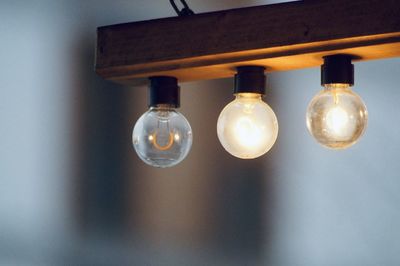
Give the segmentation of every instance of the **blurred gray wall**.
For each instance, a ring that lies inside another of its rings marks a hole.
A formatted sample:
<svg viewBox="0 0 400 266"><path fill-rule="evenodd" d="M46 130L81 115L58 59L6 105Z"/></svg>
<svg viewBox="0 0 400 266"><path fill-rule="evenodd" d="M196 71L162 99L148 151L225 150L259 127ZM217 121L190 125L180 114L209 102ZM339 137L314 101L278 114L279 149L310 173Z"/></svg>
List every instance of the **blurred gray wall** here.
<svg viewBox="0 0 400 266"><path fill-rule="evenodd" d="M322 148L309 136L305 124L305 110L310 99L319 91L319 68L269 74L266 99L276 112L280 125L279 140L268 154L256 160L244 161L233 158L223 150L216 137L216 123L219 112L232 98L232 79L226 79L182 84L182 112L191 123L195 135L192 151L184 162L174 168L161 170L148 167L139 160L131 146L131 131L136 119L146 110L146 88L126 88L103 80L95 75L93 65L94 59L95 29L99 26L175 15L168 1L44 1L5 1L0 2L0 59L0 86L2 93L0 100L0 265L400 265L400 218L398 189L400 185L399 99L400 58L356 63L356 90L366 102L370 115L367 133L357 145L345 151L333 151ZM273 1L193 1L188 1L196 13L269 3Z"/></svg>

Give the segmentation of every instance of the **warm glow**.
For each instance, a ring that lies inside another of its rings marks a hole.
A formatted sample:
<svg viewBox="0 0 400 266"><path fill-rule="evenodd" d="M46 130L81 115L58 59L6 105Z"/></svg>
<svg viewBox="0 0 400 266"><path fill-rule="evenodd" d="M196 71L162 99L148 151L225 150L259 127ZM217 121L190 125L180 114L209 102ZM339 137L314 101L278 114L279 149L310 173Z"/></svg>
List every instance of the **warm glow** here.
<svg viewBox="0 0 400 266"><path fill-rule="evenodd" d="M344 149L349 147L358 141L367 127L368 113L364 103L360 97L351 90L348 84L342 84L340 87L337 83L328 86L314 97L308 106L306 118L307 120L307 128L314 138L323 146L334 149Z"/></svg>
<svg viewBox="0 0 400 266"><path fill-rule="evenodd" d="M338 106L336 106L327 112L326 117L326 123L330 130L337 134L341 134L348 124L349 120L349 117L347 112L342 108Z"/></svg>
<svg viewBox="0 0 400 266"><path fill-rule="evenodd" d="M174 136L175 141L179 141L180 139L180 137L178 133L175 133Z"/></svg>
<svg viewBox="0 0 400 266"><path fill-rule="evenodd" d="M272 109L266 103L262 101L260 94L250 93L242 93L237 95L235 100L230 103L224 108L219 117L217 125L217 131L218 137L223 147L231 154L236 157L244 159L249 159L256 158L266 153L272 147L276 140L278 133L278 126L277 119Z"/></svg>
<svg viewBox="0 0 400 266"><path fill-rule="evenodd" d="M235 138L240 144L240 145L244 146L247 148L251 148L255 147L261 143L262 141L262 132L259 128L259 126L252 121L251 118L247 117L242 117L237 120L237 121L235 125L235 129L234 134L235 134Z"/></svg>

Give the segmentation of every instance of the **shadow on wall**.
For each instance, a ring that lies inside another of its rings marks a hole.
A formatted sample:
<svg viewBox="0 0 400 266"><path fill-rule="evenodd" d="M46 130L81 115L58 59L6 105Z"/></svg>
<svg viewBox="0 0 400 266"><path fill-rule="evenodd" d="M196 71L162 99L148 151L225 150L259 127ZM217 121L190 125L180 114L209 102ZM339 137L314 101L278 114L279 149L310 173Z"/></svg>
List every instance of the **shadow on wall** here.
<svg viewBox="0 0 400 266"><path fill-rule="evenodd" d="M139 160L131 146L131 132L134 124L147 107L147 89L122 87L97 77L93 70L93 43L83 38L76 46L75 54L79 65L75 72L76 90L76 100L73 120L76 130L74 165L76 176L73 186L73 204L80 237L94 248L100 244L95 241L102 239L101 246L110 252L118 247L128 252L124 258L143 263L151 261L152 265L172 265L182 259L189 263L203 263L216 260L218 264L255 263L262 260L264 246L268 244L269 216L265 217L265 210L273 210L273 191L271 174L265 172L266 158L251 160L236 159L224 151L216 136L216 123L219 113L226 104L233 99L231 79L181 84L182 100L181 111L190 122L194 133L194 142L190 155L179 165L169 169L158 169L149 167ZM96 262L103 258L104 254L89 257L78 256L77 260ZM150 250L160 255L147 257ZM273 158L273 148L268 155Z"/></svg>

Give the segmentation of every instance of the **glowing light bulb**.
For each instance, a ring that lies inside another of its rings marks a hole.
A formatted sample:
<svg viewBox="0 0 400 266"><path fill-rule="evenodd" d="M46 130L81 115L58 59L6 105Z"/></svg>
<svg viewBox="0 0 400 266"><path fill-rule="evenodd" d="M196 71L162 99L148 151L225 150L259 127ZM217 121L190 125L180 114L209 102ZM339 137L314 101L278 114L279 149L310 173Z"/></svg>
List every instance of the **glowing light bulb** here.
<svg viewBox="0 0 400 266"><path fill-rule="evenodd" d="M329 129L335 132L335 134L340 134L345 131L345 130L348 125L349 120L348 113L342 108L338 106L335 106L328 111L326 117L326 122Z"/></svg>
<svg viewBox="0 0 400 266"><path fill-rule="evenodd" d="M164 168L173 166L181 162L188 154L191 148L192 142L192 130L189 123L183 115L175 110L179 105L179 89L176 78L171 77L152 77L150 89L150 109L139 118L134 127L132 137L133 146L140 159L151 166Z"/></svg>
<svg viewBox="0 0 400 266"><path fill-rule="evenodd" d="M312 99L308 107L306 117L307 127L312 136L316 139L317 142L326 147L334 149L344 149L349 147L356 143L363 134L367 126L368 114L366 107L361 98L349 88L354 84L354 65L351 63L352 55L336 55L324 56L324 63L321 67L321 83L325 88Z"/></svg>
<svg viewBox="0 0 400 266"><path fill-rule="evenodd" d="M333 84L325 86L327 87L314 97L310 103L307 112L307 126L309 131L316 140L321 144L326 147L334 149L343 149L349 147L357 142L364 132L367 125L368 115L366 107L362 100L358 95L351 91L348 84Z"/></svg>
<svg viewBox="0 0 400 266"><path fill-rule="evenodd" d="M219 140L224 148L233 156L244 159L250 159L258 157L264 154L271 149L277 138L278 134L278 124L277 119L272 109L266 103L262 101L261 94L253 93L240 93L236 95L236 99L227 105L222 111L218 119L217 128L217 132Z"/></svg>
<svg viewBox="0 0 400 266"><path fill-rule="evenodd" d="M243 159L251 159L259 157L269 151L276 141L278 133L278 122L275 114L268 104L262 101L262 95L265 94L265 87L266 77L264 73L265 69L263 66L239 66L235 78L235 83L234 94L236 98L223 109L219 116L217 124L217 134L220 142L227 152L236 157Z"/></svg>

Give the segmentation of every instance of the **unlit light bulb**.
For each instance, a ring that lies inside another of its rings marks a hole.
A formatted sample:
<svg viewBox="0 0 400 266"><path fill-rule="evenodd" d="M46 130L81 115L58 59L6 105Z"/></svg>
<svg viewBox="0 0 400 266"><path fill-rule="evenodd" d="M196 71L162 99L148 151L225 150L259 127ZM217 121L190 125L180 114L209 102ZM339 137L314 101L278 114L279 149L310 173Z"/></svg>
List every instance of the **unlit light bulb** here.
<svg viewBox="0 0 400 266"><path fill-rule="evenodd" d="M132 136L133 145L139 157L146 163L152 166L164 168L174 166L183 160L189 152L192 144L192 130L189 123L183 115L175 110L171 105L153 107L141 116L135 125Z"/></svg>
<svg viewBox="0 0 400 266"><path fill-rule="evenodd" d="M315 96L309 104L306 117L307 121L307 128L314 138L321 144L326 147L334 149L343 149L349 147L357 142L363 134L367 125L368 115L366 107L361 98L351 90L348 84L327 84L324 90Z"/></svg>
<svg viewBox="0 0 400 266"><path fill-rule="evenodd" d="M238 93L235 100L228 104L222 111L218 119L217 128L217 132L219 140L227 152L236 157L244 159L250 159L258 157L264 154L271 149L277 138L278 134L278 124L276 116L268 104L262 101L261 94L253 93Z"/></svg>

